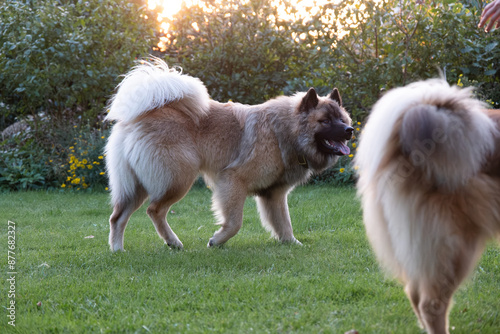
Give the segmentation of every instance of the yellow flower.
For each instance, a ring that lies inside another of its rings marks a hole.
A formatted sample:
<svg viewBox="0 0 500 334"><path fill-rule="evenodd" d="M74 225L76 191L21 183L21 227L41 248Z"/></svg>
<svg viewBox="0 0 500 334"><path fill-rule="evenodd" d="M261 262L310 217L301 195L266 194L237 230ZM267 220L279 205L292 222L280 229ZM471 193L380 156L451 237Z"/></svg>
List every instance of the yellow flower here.
<svg viewBox="0 0 500 334"><path fill-rule="evenodd" d="M72 179L70 178L72 177L68 176L66 181L70 181Z"/></svg>
<svg viewBox="0 0 500 334"><path fill-rule="evenodd" d="M66 186L64 183L60 186L63 188L67 187Z"/></svg>
<svg viewBox="0 0 500 334"><path fill-rule="evenodd" d="M54 162L52 161L54 160L49 160L50 163Z"/></svg>
<svg viewBox="0 0 500 334"><path fill-rule="evenodd" d="M108 187L106 187L105 190L108 191Z"/></svg>
<svg viewBox="0 0 500 334"><path fill-rule="evenodd" d="M352 147L355 148L356 148L356 143L352 143Z"/></svg>
<svg viewBox="0 0 500 334"><path fill-rule="evenodd" d="M105 173L106 172L102 172L98 175L104 175Z"/></svg>
<svg viewBox="0 0 500 334"><path fill-rule="evenodd" d="M361 125L361 122L357 122L358 125Z"/></svg>
<svg viewBox="0 0 500 334"><path fill-rule="evenodd" d="M360 128L356 128L356 131L360 131Z"/></svg>
<svg viewBox="0 0 500 334"><path fill-rule="evenodd" d="M99 156L98 159L103 159L103 156Z"/></svg>
<svg viewBox="0 0 500 334"><path fill-rule="evenodd" d="M87 165L88 170L89 169L92 169L94 167L91 165Z"/></svg>
<svg viewBox="0 0 500 334"><path fill-rule="evenodd" d="M353 156L353 154L351 154L350 153L349 158L352 158Z"/></svg>
<svg viewBox="0 0 500 334"><path fill-rule="evenodd" d="M339 172L342 173L345 171L345 168L340 168Z"/></svg>
<svg viewBox="0 0 500 334"><path fill-rule="evenodd" d="M101 139L104 139L106 137L102 136L101 135Z"/></svg>
<svg viewBox="0 0 500 334"><path fill-rule="evenodd" d="M87 159L83 159L82 162L82 164L85 164L83 165L87 164L88 160L87 162Z"/></svg>
<svg viewBox="0 0 500 334"><path fill-rule="evenodd" d="M69 149L74 149L74 146L70 146L72 147L69 147Z"/></svg>
<svg viewBox="0 0 500 334"><path fill-rule="evenodd" d="M72 183L77 184L81 183L80 182L80 178L75 178L72 182Z"/></svg>

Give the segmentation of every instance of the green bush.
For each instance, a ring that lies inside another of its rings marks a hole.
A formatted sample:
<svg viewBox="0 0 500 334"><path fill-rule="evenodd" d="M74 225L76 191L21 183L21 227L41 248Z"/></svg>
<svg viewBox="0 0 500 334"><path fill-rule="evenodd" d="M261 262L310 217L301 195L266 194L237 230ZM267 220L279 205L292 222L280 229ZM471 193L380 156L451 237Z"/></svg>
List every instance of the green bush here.
<svg viewBox="0 0 500 334"><path fill-rule="evenodd" d="M327 3L316 12L306 9L311 15L304 20L288 0L233 0L221 3L205 0L203 6L184 7L171 19L164 52L154 51L155 55L165 58L170 65L180 65L186 73L200 78L207 86L212 98L221 101L231 100L255 105L277 95L303 91L312 86L324 96L334 87L339 87L346 108L356 120L363 122L371 107L384 91L413 81L438 76L441 69L449 82L476 86L478 96L496 108L500 107L500 30L487 34L476 28L485 1L469 0L459 2L452 0L432 3L398 0L366 1L348 0ZM5 0L0 7L0 130L15 121L30 118L32 132L0 144L0 189L65 188L75 190L102 188L106 184L100 158L108 129L101 121L104 107L119 79L133 64L133 60L147 55L159 41L158 23L154 14L147 11L144 0L125 1L113 0ZM313 183L351 184L354 180L356 166L351 166L352 157L342 157L334 168L313 179ZM285 6L290 18L280 17L276 4Z"/></svg>
<svg viewBox="0 0 500 334"><path fill-rule="evenodd" d="M94 124L75 125L67 124L63 126L54 121L45 120L39 126L38 132L30 129L34 127L32 123L29 129L0 143L0 191L16 190L49 189L96 190L106 189L107 179L105 175L104 160L104 147L109 131L107 124L101 123L101 127Z"/></svg>
<svg viewBox="0 0 500 334"><path fill-rule="evenodd" d="M477 28L484 1L446 1L433 3L402 0L365 1L361 3L354 0L345 0L337 3L329 3L303 27L307 43L318 46L315 69L301 86L329 86L332 79L339 88L348 110L360 119L365 117L374 103L386 90L407 84L414 81L438 76L441 69L449 83L457 83L460 75L469 82L477 84L479 97L497 102L494 107L500 107L500 51L499 42L500 30L488 34Z"/></svg>
<svg viewBox="0 0 500 334"><path fill-rule="evenodd" d="M62 174L66 176L62 183L60 184L61 188L78 190L91 189L105 189L107 183L107 179L105 175L104 156L104 146L110 130L104 129L93 129L89 127L84 127L74 133L74 140L69 147L63 149L64 154L62 155L63 159L60 166Z"/></svg>
<svg viewBox="0 0 500 334"><path fill-rule="evenodd" d="M145 6L146 0L125 1L113 0L25 0L6 0L0 7L0 115L0 130L17 120L30 121L30 131L0 143L0 190L51 188L84 189L105 188L106 182L101 157L107 131L100 122L107 100L120 80L119 76L128 71L136 59L147 55L154 40L157 22Z"/></svg>
<svg viewBox="0 0 500 334"><path fill-rule="evenodd" d="M70 111L86 119L92 119L102 111L109 96L118 82L119 76L129 70L135 58L147 55L154 38L154 28L157 23L153 19L145 20L146 8L127 1L113 0L24 0L5 0L0 7L0 103L0 110L4 117L0 121L13 122L13 116L31 115L37 119L40 112L58 118ZM8 124L0 124L0 129Z"/></svg>
<svg viewBox="0 0 500 334"><path fill-rule="evenodd" d="M184 71L201 79L207 87L212 98L219 101L235 100L242 103L253 104L260 103L268 99L282 94L288 82L294 78L305 76L308 70L307 49L291 37L300 23L280 18L276 4L286 4L286 1L255 0L251 1L234 0L219 3L204 1L205 9L197 5L190 7L183 6L180 12L168 22L170 26L167 36L166 49L163 54L170 65L179 65Z"/></svg>
<svg viewBox="0 0 500 334"><path fill-rule="evenodd" d="M0 163L0 190L29 190L46 188L51 186L51 181L46 179L50 172L50 168L48 164L47 155L42 151L33 150L28 147L34 144L30 140L26 145L11 151L0 152L2 156Z"/></svg>

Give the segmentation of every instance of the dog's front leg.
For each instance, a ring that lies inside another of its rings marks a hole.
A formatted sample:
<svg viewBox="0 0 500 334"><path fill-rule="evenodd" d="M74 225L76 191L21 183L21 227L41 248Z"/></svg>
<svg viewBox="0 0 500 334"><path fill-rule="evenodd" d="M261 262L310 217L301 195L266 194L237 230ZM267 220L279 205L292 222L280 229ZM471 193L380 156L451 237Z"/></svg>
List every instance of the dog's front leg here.
<svg viewBox="0 0 500 334"><path fill-rule="evenodd" d="M275 238L282 242L291 242L301 244L294 236L289 213L287 201L287 197L288 193L291 189L288 187L269 189L261 192L256 198L257 205L260 215L262 224L266 230L270 231Z"/></svg>

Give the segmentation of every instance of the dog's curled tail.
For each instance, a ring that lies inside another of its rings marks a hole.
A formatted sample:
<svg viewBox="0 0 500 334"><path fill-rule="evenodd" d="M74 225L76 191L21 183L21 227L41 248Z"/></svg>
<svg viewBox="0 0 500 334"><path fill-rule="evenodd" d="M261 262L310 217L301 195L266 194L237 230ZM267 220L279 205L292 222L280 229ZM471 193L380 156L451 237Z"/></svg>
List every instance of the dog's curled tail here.
<svg viewBox="0 0 500 334"><path fill-rule="evenodd" d="M494 148L495 125L484 111L484 105L472 97L472 89L461 89L455 86L451 87L445 81L437 80L424 85L415 84L413 88L415 94L420 95L417 101L406 108L400 118L399 139L402 154L412 167L421 172L423 176L436 185L445 187L451 190L464 184L479 171ZM412 91L410 87L408 94Z"/></svg>
<svg viewBox="0 0 500 334"><path fill-rule="evenodd" d="M162 59L152 57L150 61L140 60L137 64L124 78L118 86L117 92L110 101L108 114L106 120L132 121L141 115L149 111L163 106L170 105L176 109L182 111L198 123L201 117L205 116L208 112L210 99L206 88L202 82L198 79L187 75L182 74L180 70L170 68Z"/></svg>

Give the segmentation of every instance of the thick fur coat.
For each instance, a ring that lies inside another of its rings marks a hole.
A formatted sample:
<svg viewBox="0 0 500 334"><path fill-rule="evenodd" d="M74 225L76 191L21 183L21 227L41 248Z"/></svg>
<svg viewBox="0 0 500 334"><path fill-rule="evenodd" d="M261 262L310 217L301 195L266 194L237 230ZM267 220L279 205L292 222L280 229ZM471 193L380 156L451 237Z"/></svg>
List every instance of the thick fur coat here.
<svg viewBox="0 0 500 334"><path fill-rule="evenodd" d="M234 103L220 103L210 99L205 87L200 80L171 69L161 60L141 63L125 76L111 102L107 119L116 121L106 147L106 161L114 210L110 220L110 246L112 250L122 250L124 230L131 214L149 197L151 201L147 211L159 234L170 247L182 248L182 244L165 219L171 206L184 197L200 172L213 190L213 209L221 227L209 241L209 246L222 244L237 233L241 226L245 197L255 194L262 223L279 241L298 242L293 235L286 197L296 184L306 181L313 172L319 172L333 165L340 155L350 154L346 142L352 135L351 119L344 109L337 88L328 97L318 97L314 89L289 97L279 97L259 105L251 106Z"/></svg>
<svg viewBox="0 0 500 334"><path fill-rule="evenodd" d="M486 242L500 235L500 113L496 111L486 111L483 104L472 97L471 90L452 87L442 80L428 80L392 90L380 99L373 108L361 137L356 159L359 173L358 190L361 197L367 234L379 261L392 275L400 279L405 285L405 290L422 325L430 333L448 333L448 315L452 295L474 267L484 248Z"/></svg>

